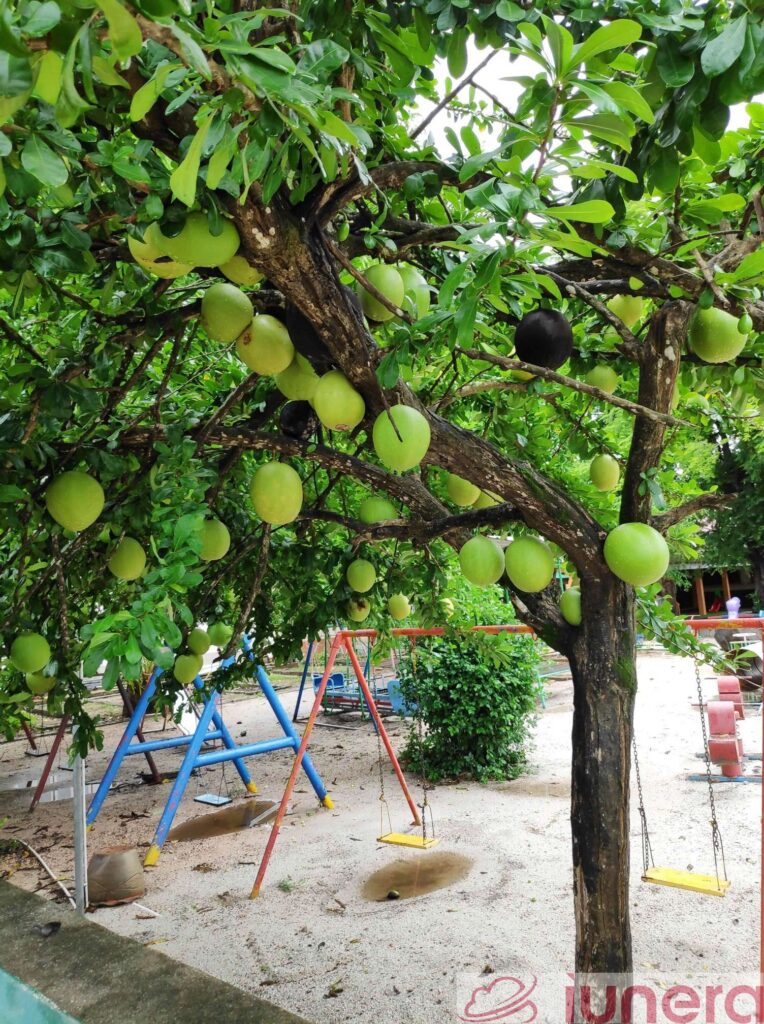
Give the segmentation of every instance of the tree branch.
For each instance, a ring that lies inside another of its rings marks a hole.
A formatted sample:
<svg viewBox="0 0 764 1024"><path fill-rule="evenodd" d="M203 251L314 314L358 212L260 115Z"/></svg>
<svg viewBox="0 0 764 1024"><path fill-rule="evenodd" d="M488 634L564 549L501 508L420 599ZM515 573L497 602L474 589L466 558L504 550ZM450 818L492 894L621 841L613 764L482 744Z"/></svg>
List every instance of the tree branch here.
<svg viewBox="0 0 764 1024"><path fill-rule="evenodd" d="M682 504L657 515L652 516L651 525L661 532L665 532L670 528L696 513L700 511L721 509L732 505L740 495L720 492L712 492L698 495Z"/></svg>

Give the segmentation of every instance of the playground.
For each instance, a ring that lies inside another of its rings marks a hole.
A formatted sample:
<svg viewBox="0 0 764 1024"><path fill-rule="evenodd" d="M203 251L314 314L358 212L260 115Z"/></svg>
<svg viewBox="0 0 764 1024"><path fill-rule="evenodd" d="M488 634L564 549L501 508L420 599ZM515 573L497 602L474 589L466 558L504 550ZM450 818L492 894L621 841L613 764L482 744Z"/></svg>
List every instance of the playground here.
<svg viewBox="0 0 764 1024"><path fill-rule="evenodd" d="M573 942L569 824L572 685L568 675L549 676L535 731L530 773L508 783L455 782L429 790L438 848L424 851L381 844L377 738L369 718L320 714L308 746L313 763L335 806L321 807L305 774L299 775L259 896L249 897L271 830L273 814L249 828L254 816L236 810L280 800L295 757L284 747L246 761L259 792L249 797L232 764L206 764L189 780L172 826L192 837L181 841L170 834L146 880L146 892L139 903L95 910L95 922L316 1022L350 1020L367 1024L433 1023L456 1019L458 986L481 985L502 970L541 977L568 965ZM760 783L715 784L715 803L731 885L724 900L640 882L641 830L636 798L631 815L632 882L631 897L636 972L664 987L691 975L750 974L757 970ZM704 772L693 662L653 648L640 652L636 726L642 785L655 863L706 874L714 872L706 784L688 779ZM127 844L147 854L171 786L142 784L143 757L134 757L122 767L88 837L90 851ZM9 834L32 844L66 885L71 878L71 799L45 799L29 814L29 788L2 793ZM236 690L226 695L223 716L237 745L268 743L275 733L269 700ZM11 854L0 863L16 886L61 895L32 859ZM23 739L2 748L2 789L33 775ZM384 759L384 780L394 828L417 835L390 762ZM87 780L101 779L124 728L124 721L105 728L104 750L88 755ZM761 719L758 710L747 709L738 729L746 751L761 752ZM159 748L153 752L160 774L178 772L179 750ZM393 749L400 749L410 726L398 717L384 718ZM195 795L230 793L234 801L220 810L195 801ZM277 696L291 714L297 693L281 673ZM705 700L716 695L716 675L700 669ZM147 742L158 739L163 722L149 716L143 726ZM761 761L745 761L746 775L760 779ZM406 773L413 796L421 802L414 775Z"/></svg>

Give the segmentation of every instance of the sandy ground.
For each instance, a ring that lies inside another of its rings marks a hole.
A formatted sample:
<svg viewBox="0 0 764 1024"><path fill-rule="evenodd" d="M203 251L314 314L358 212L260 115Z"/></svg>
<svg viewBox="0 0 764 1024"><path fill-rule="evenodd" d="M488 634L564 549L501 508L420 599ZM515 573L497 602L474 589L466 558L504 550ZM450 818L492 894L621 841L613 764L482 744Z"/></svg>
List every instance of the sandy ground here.
<svg viewBox="0 0 764 1024"><path fill-rule="evenodd" d="M571 968L574 939L569 833L571 682L559 680L549 685L549 702L536 727L531 774L508 784L439 786L432 795L440 853L457 853L472 861L467 876L438 891L394 903L364 900L361 889L371 873L404 857L414 863L431 855L380 846L375 736L366 723L347 730L316 728L310 750L337 806L320 810L303 776L258 901L247 899L269 831L264 825L222 837L166 845L157 868L147 873L144 903L161 915L148 920L132 905L95 911L95 920L272 1001L317 1022L353 1021L362 1024L441 1024L458 1020L460 993L500 971L524 976L559 973ZM710 970L732 973L753 970L757 965L760 785L723 785L714 788L732 888L725 901L641 884L638 879L639 820L632 812L632 850L636 871L631 893L635 965L667 972L675 980ZM656 863L713 872L705 786L685 780L688 773L702 771L703 763L693 755L703 747L698 713L690 707L695 682L690 662L660 654L640 655L637 724L642 772ZM90 851L116 843L132 843L146 851L168 789L136 784L143 759L129 758L89 838ZM3 835L18 835L39 849L63 879L72 875L71 800L46 803L28 814L29 792L0 792L0 812L11 816ZM226 719L234 735L249 742L279 734L263 699L226 703ZM252 769L262 797L279 798L289 769L290 756L280 752L255 759ZM42 762L23 757L23 743L0 746L0 790L34 777ZM20 887L50 889L39 869L13 855L0 860ZM407 827L406 807L387 764L386 781L395 829ZM740 728L748 750L761 752L761 717L750 714ZM194 801L194 781L176 816L176 824L210 811ZM201 791L218 791L220 768L202 774ZM96 754L88 762L89 778L100 778L108 754ZM395 719L388 724L396 746L401 747L407 726ZM225 773L237 802L245 798L232 766ZM177 768L177 752L159 754L160 769ZM121 727L106 728L105 751L113 751ZM707 696L715 691L710 677L704 684Z"/></svg>

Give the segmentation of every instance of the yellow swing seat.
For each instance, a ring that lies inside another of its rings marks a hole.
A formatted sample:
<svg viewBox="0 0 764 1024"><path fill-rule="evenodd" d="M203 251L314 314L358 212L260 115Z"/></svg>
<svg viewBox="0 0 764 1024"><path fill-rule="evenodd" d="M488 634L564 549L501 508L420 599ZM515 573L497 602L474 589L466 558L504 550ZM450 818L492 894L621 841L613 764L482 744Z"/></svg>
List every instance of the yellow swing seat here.
<svg viewBox="0 0 764 1024"><path fill-rule="evenodd" d="M436 845L440 839L433 837L424 837L420 835L412 835L401 833L391 832L378 837L377 841L386 844L417 849L428 849Z"/></svg>
<svg viewBox="0 0 764 1024"><path fill-rule="evenodd" d="M728 880L713 876L665 867L657 867L653 866L645 871L642 876L643 882L671 887L703 894L724 897L731 884Z"/></svg>

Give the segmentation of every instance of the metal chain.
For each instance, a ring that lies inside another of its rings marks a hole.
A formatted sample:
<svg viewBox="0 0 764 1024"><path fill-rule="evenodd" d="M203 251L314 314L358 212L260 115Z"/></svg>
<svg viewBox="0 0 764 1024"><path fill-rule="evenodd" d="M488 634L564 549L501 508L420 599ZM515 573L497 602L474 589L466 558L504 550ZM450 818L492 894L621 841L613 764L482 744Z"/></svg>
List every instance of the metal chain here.
<svg viewBox="0 0 764 1024"><path fill-rule="evenodd" d="M646 815L637 748L635 736L633 734L632 739L633 758L637 785L638 799L638 809L641 821L641 837L643 868L645 874L654 863Z"/></svg>
<svg viewBox="0 0 764 1024"><path fill-rule="evenodd" d="M704 757L711 815L712 842L717 882L719 882L719 873L718 856L721 855L723 879L727 880L723 843L716 815L715 799L713 789L711 760L708 745L708 737L706 723L706 706L703 696L699 663L696 657L694 662L696 685L697 689L703 739L703 753Z"/></svg>
<svg viewBox="0 0 764 1024"><path fill-rule="evenodd" d="M427 814L429 810L431 821L433 838L435 834L434 821L427 794L428 790L426 774L426 762L424 748L424 735L423 720L418 693L415 688L416 708L414 716L416 723L417 740L420 762L420 772L422 780L422 802L419 806L421 811L423 843L425 846L428 838L427 831ZM412 648L411 653L412 673L416 681L416 640L412 636L411 641Z"/></svg>
<svg viewBox="0 0 764 1024"><path fill-rule="evenodd" d="M378 761L378 768L380 787L380 793L379 797L380 807L380 833L384 833L384 812L387 811L388 825L388 831L392 833L392 824L390 816L389 807L386 800L384 777L382 747L379 729L376 730Z"/></svg>

